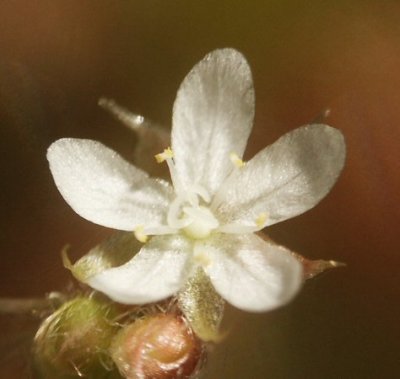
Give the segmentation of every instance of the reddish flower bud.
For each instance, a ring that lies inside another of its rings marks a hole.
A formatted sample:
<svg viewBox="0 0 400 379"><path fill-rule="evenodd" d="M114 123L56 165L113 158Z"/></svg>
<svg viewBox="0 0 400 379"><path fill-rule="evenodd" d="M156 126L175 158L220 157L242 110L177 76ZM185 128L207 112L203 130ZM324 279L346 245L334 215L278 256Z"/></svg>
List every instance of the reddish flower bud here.
<svg viewBox="0 0 400 379"><path fill-rule="evenodd" d="M181 379L190 378L197 370L200 365L204 350L202 343L193 333L191 329L182 317L174 314L157 314L140 319L122 329L115 338L111 347L111 355L122 375L128 379Z"/></svg>

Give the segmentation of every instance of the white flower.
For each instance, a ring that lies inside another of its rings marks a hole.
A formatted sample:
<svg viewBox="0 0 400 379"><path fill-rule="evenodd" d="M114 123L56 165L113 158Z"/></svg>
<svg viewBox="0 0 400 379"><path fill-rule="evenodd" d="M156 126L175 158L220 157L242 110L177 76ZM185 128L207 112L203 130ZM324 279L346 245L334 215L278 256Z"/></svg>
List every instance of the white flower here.
<svg viewBox="0 0 400 379"><path fill-rule="evenodd" d="M289 301L302 284L302 267L286 248L266 242L253 233L265 227L298 215L313 207L328 193L342 169L345 155L345 146L342 134L337 130L325 125L308 125L285 135L245 163L241 160L252 125L254 112L254 93L250 69L244 57L234 49L221 49L209 54L193 68L181 85L173 108L172 147L157 156L158 160L168 162L173 186L164 181L151 178L144 172L123 160L118 154L96 141L75 139L61 139L52 144L47 152L50 166L56 185L67 202L79 215L95 223L119 230L134 231L137 237L144 242L152 236L133 259L122 266L105 270L88 279L88 284L118 302L138 304L161 300L177 292L201 265L219 294L236 307L251 311L262 311L272 309Z"/></svg>

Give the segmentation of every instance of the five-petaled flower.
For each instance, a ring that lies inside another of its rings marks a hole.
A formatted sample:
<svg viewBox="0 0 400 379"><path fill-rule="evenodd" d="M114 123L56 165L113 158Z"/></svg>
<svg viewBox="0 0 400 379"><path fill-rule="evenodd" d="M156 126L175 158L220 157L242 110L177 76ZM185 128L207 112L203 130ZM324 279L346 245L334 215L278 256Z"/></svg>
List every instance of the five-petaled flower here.
<svg viewBox="0 0 400 379"><path fill-rule="evenodd" d="M250 69L244 57L234 49L221 49L210 53L192 69L181 85L174 105L171 147L156 157L159 162L166 161L170 170L172 185L162 180L150 178L146 173L123 160L118 154L96 141L76 139L61 139L52 144L47 152L50 166L56 185L67 202L79 215L97 224L116 229L135 232L137 238L145 243L139 252L127 264L105 270L88 279L89 285L121 303L138 304L157 301L176 293L201 266L218 293L236 307L251 311L262 311L272 309L289 301L302 284L302 266L287 249L265 241L253 233L265 227L298 215L313 207L327 194L335 182L344 164L345 148L343 136L338 130L322 124L307 125L288 133L245 163L241 159L252 127L254 112L254 93Z"/></svg>

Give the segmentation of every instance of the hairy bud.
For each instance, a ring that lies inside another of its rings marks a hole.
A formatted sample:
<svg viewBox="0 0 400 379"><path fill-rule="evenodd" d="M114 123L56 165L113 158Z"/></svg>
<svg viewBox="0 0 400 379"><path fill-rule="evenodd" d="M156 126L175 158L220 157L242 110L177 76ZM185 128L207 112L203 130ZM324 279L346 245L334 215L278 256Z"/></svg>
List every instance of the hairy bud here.
<svg viewBox="0 0 400 379"><path fill-rule="evenodd" d="M73 378L84 377L88 379L119 378L118 373L115 377L111 371L112 363L108 355L108 349L112 338L118 329L112 322L115 312L112 305L92 298L78 297L66 303L46 319L42 323L35 337L34 344L34 364L36 372L40 378L46 379L63 378Z"/></svg>
<svg viewBox="0 0 400 379"><path fill-rule="evenodd" d="M201 342L193 333L191 329L182 317L174 314L158 314L146 316L123 328L114 339L110 351L113 359L123 377L129 379L183 379L192 377L199 367L204 350Z"/></svg>

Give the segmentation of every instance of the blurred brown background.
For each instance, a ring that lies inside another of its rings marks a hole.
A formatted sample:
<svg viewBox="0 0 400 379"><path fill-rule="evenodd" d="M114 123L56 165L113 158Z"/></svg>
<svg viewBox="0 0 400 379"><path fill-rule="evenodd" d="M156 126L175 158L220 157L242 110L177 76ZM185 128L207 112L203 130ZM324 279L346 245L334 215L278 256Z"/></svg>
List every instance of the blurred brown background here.
<svg viewBox="0 0 400 379"><path fill-rule="evenodd" d="M130 158L135 138L97 105L98 98L106 95L131 109L165 125L170 125L172 105L179 84L190 68L208 52L219 47L234 47L243 52L252 67L257 97L255 127L249 144L248 157L285 132L310 121L328 106L332 111L328 123L343 130L348 146L348 157L344 172L331 194L316 208L304 215L271 228L269 234L279 242L310 258L333 259L348 263L347 268L329 272L309 282L291 305L272 313L253 315L230 309L228 326L232 331L228 339L210 357L207 379L400 378L400 293L399 208L400 196L400 2L384 0L323 1L319 0L219 1L200 0L40 1L5 0L0 2L0 251L1 257L0 296L38 296L51 290L63 290L71 277L62 267L59 253L64 243L72 243L76 258L110 232L83 220L64 203L52 182L45 157L46 148L55 139L68 136L97 139ZM1 360L0 378L28 378L27 373L16 368L24 359L10 353L12 359ZM11 336L25 336L18 318L2 319L2 344Z"/></svg>

